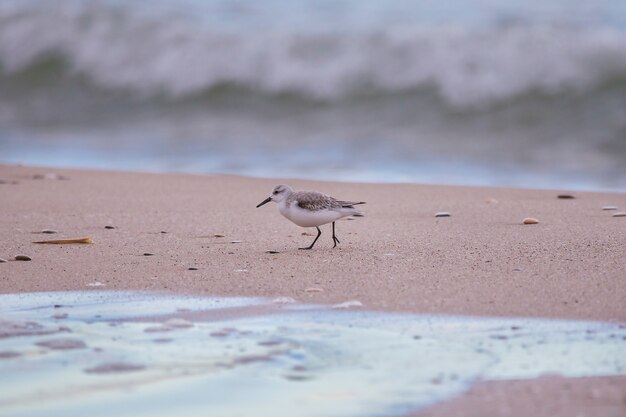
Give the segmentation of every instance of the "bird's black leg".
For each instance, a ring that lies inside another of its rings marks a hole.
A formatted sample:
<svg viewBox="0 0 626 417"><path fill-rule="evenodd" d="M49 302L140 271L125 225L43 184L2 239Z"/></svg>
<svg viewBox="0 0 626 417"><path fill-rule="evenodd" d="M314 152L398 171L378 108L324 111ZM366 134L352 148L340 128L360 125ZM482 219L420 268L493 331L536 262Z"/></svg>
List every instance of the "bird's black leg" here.
<svg viewBox="0 0 626 417"><path fill-rule="evenodd" d="M335 222L332 222L332 228L333 234L332 236L334 244L333 248L335 248L336 247L338 243L340 243L339 239L336 237L335 232Z"/></svg>
<svg viewBox="0 0 626 417"><path fill-rule="evenodd" d="M298 249L304 250L308 250L312 249L314 245L320 236L321 235L321 231L318 226L317 228L316 226L317 232L318 230L318 234L317 236L310 246L302 248L300 248Z"/></svg>

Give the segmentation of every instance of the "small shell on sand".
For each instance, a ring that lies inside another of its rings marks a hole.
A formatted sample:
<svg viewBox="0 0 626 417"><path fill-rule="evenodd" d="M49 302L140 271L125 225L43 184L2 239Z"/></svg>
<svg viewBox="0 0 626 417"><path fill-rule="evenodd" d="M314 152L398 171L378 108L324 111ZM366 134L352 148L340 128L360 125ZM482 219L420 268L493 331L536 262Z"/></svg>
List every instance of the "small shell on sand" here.
<svg viewBox="0 0 626 417"><path fill-rule="evenodd" d="M273 298L272 303L277 304L288 304L295 303L296 301L294 298L290 297L278 297L274 299Z"/></svg>
<svg viewBox="0 0 626 417"><path fill-rule="evenodd" d="M302 232L301 235L304 236L315 236L314 234L307 232Z"/></svg>
<svg viewBox="0 0 626 417"><path fill-rule="evenodd" d="M64 239L56 240L36 241L31 243L42 244L92 244L93 242L90 237L85 237L83 238Z"/></svg>
<svg viewBox="0 0 626 417"><path fill-rule="evenodd" d="M449 217L451 216L449 212L445 212L446 211L442 212L439 212L435 213L435 217Z"/></svg>
<svg viewBox="0 0 626 417"><path fill-rule="evenodd" d="M216 232L213 236L217 238L225 237L225 235L223 234L217 233Z"/></svg>
<svg viewBox="0 0 626 417"><path fill-rule="evenodd" d="M107 225L103 228L108 229L115 229L115 227L111 225Z"/></svg>
<svg viewBox="0 0 626 417"><path fill-rule="evenodd" d="M617 210L618 208L617 206L613 206L609 205L610 206L606 206L602 207L602 210L607 210L605 211L612 210Z"/></svg>
<svg viewBox="0 0 626 417"><path fill-rule="evenodd" d="M243 242L240 240L235 240L231 241L232 244L236 244L241 243Z"/></svg>
<svg viewBox="0 0 626 417"><path fill-rule="evenodd" d="M196 267L189 267L188 270L193 271L195 271L199 269Z"/></svg>
<svg viewBox="0 0 626 417"><path fill-rule="evenodd" d="M311 288L306 288L304 291L308 293L319 293L325 291L321 288L317 287L309 287Z"/></svg>
<svg viewBox="0 0 626 417"><path fill-rule="evenodd" d="M40 232L40 233L45 234L54 234L59 233L55 230L49 229L45 229Z"/></svg>
<svg viewBox="0 0 626 417"><path fill-rule="evenodd" d="M94 282L85 284L88 286L91 287L98 287L105 286L106 284L96 281Z"/></svg>
<svg viewBox="0 0 626 417"><path fill-rule="evenodd" d="M333 305L332 308L335 309L347 309L357 307L362 307L363 305L360 301L356 300L350 300L345 302Z"/></svg>
<svg viewBox="0 0 626 417"><path fill-rule="evenodd" d="M7 263L8 261L6 259L0 258L0 263Z"/></svg>
<svg viewBox="0 0 626 417"><path fill-rule="evenodd" d="M626 217L626 212L618 212L613 214L612 213L612 217Z"/></svg>
<svg viewBox="0 0 626 417"><path fill-rule="evenodd" d="M272 254L277 254L281 252L274 250L268 250L266 251L265 252L265 253Z"/></svg>
<svg viewBox="0 0 626 417"><path fill-rule="evenodd" d="M146 252L142 254L144 255L142 256L154 256L154 253Z"/></svg>
<svg viewBox="0 0 626 417"><path fill-rule="evenodd" d="M16 257L15 255L15 260L20 261L31 261L32 259L32 258L26 255L17 255Z"/></svg>
<svg viewBox="0 0 626 417"><path fill-rule="evenodd" d="M559 199L574 199L575 197L573 195L567 194L561 194L556 197Z"/></svg>
<svg viewBox="0 0 626 417"><path fill-rule="evenodd" d="M540 221L534 218L524 218L523 220L523 224L538 224L539 222Z"/></svg>

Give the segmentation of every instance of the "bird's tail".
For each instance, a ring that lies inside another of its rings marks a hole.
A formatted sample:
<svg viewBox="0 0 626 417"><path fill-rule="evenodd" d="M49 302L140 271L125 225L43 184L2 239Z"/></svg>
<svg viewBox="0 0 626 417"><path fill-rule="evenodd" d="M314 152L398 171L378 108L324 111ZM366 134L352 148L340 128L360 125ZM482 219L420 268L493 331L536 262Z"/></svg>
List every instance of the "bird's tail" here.
<svg viewBox="0 0 626 417"><path fill-rule="evenodd" d="M343 201L336 201L344 208L355 208L352 206L366 204L366 202L361 202Z"/></svg>
<svg viewBox="0 0 626 417"><path fill-rule="evenodd" d="M367 203L363 202L341 201L337 202L342 205L342 210L345 214L344 213L345 216L360 217L364 217L363 213L355 209L354 206L357 205L365 204Z"/></svg>

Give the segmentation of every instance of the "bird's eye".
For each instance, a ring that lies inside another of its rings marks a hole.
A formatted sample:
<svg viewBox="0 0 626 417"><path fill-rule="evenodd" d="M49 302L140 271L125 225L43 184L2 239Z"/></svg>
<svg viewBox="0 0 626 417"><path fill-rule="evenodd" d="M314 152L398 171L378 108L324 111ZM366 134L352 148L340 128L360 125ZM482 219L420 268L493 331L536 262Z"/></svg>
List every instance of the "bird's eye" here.
<svg viewBox="0 0 626 417"><path fill-rule="evenodd" d="M276 191L273 192L274 195L275 193L275 195L279 193L280 192L276 190Z"/></svg>

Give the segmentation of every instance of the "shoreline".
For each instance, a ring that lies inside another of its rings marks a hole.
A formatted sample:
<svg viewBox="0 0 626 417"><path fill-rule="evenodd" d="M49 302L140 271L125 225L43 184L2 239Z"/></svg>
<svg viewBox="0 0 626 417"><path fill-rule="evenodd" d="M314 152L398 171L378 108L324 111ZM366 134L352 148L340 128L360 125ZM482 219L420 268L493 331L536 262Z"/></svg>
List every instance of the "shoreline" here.
<svg viewBox="0 0 626 417"><path fill-rule="evenodd" d="M106 290L139 289L210 295L289 296L304 302L336 303L359 299L366 309L444 314L626 321L626 281L622 257L626 236L620 232L625 218L615 218L601 207L611 204L626 209L626 193L570 192L576 199L557 199L558 191L498 188L401 184L359 184L180 174L153 174L0 166L3 193L0 256L9 260L19 253L31 256L34 261L3 264L5 278L0 282L0 292L87 290L93 281L101 282ZM322 226L322 235L313 251L297 251L297 247L309 244L314 235L283 218L272 203L256 210L255 205L266 197L274 185L282 181L303 189L314 189L342 199L363 199L366 218L337 222L337 235L343 243L331 251L330 226ZM91 237L94 245L34 245L32 240ZM524 217L538 218L539 225L522 225ZM448 211L452 217L435 219L435 212ZM43 229L55 229L55 235L32 234Z"/></svg>
<svg viewBox="0 0 626 417"><path fill-rule="evenodd" d="M80 171L105 174L152 175L181 175L193 177L224 177L259 180L290 181L321 184L386 185L410 185L430 187L450 187L515 190L540 191L552 191L558 193L581 193L626 194L626 188L618 186L583 185L579 186L571 185L560 187L539 184L533 187L522 185L513 185L509 186L485 184L478 181L474 183L436 182L405 180L396 181L391 179L375 182L351 178L341 179L312 178L292 176L286 177L281 177L259 174L239 174L224 172L207 172L200 170L179 171L175 170L170 171L157 169L153 170L147 169L129 169L124 166L111 168L105 168L91 164L68 166L64 164L54 165L43 165L18 162L0 162L0 167L25 168L31 168L40 170L44 172L71 171Z"/></svg>

